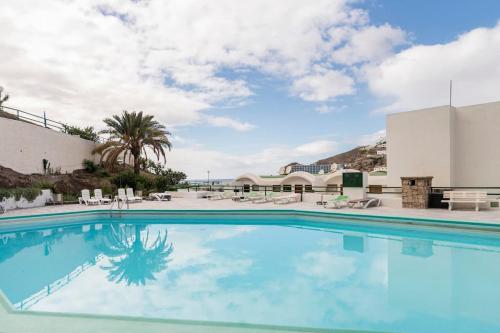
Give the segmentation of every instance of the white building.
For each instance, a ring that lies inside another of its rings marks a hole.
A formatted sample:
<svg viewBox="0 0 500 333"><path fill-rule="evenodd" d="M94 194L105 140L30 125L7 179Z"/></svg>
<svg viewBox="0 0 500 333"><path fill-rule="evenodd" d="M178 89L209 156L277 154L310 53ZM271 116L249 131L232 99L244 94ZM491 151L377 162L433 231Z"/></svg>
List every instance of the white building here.
<svg viewBox="0 0 500 333"><path fill-rule="evenodd" d="M313 174L300 171L291 173L287 175L275 176L260 176L250 173L243 174L236 178L233 185L240 186L246 185L250 187L254 185L265 186L271 187L272 186L279 187L283 190L291 189L296 185L303 186L306 191L315 187L320 188L328 188L333 191L341 187L343 178L343 173L355 172L359 172L358 170L350 169L342 169L331 173L325 174ZM385 185L386 181L386 177L382 175L378 175L374 176L368 176L368 185Z"/></svg>
<svg viewBox="0 0 500 333"><path fill-rule="evenodd" d="M444 187L500 187L500 148L499 144L500 126L500 102L460 107L454 107L444 106L388 115L387 120L387 148L388 186L401 186L401 176L433 176L433 186Z"/></svg>

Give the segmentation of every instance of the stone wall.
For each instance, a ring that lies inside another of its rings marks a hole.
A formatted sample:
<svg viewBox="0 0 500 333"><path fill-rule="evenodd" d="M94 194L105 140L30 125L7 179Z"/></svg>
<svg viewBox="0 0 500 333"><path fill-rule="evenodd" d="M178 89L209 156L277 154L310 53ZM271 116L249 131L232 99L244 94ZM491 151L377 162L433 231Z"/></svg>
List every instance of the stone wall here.
<svg viewBox="0 0 500 333"><path fill-rule="evenodd" d="M432 182L432 177L401 177L402 187L402 204L403 208L412 208L423 209L428 208L429 199L429 195L431 190Z"/></svg>

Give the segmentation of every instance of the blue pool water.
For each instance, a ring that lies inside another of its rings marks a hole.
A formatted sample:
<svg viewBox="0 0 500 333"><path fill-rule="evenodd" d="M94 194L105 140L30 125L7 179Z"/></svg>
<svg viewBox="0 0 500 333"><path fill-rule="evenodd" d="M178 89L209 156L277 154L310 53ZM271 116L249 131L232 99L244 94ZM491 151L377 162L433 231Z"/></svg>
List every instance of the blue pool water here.
<svg viewBox="0 0 500 333"><path fill-rule="evenodd" d="M494 234L456 232L451 229L395 227L374 223L287 216L256 217L248 216L131 216L112 219L98 215L73 219L70 226L54 220L55 225L37 229L27 228L0 233L0 288L17 309L64 312L144 316L148 317L328 328L366 329L393 332L500 332L500 239Z"/></svg>

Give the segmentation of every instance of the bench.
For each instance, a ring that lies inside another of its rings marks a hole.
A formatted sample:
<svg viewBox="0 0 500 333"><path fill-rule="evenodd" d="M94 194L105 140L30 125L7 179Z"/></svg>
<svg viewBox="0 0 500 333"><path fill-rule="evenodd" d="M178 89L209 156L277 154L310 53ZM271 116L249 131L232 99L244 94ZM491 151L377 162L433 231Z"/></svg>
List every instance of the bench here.
<svg viewBox="0 0 500 333"><path fill-rule="evenodd" d="M444 200L441 201L449 204L449 210L451 211L453 208L453 204L456 203L475 204L475 210L479 212L479 204L486 203L488 202L487 197L487 193L483 191L444 191L443 196Z"/></svg>

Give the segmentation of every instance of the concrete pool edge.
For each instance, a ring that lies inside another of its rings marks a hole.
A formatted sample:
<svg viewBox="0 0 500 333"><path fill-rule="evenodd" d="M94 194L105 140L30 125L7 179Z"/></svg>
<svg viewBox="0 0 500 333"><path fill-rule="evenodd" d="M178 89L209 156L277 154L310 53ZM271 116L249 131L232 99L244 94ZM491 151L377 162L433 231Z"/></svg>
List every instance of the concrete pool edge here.
<svg viewBox="0 0 500 333"><path fill-rule="evenodd" d="M250 324L167 319L160 319L136 317L105 315L60 313L16 310L9 301L5 294L0 290L0 320L2 324L0 328L2 333L43 332L51 332L56 333L68 331L69 326L74 333L86 333L95 332L118 333L135 332L146 333L161 332L182 333L248 333L253 332L260 333L350 333L384 333L380 331L367 331L344 329L321 329Z"/></svg>
<svg viewBox="0 0 500 333"><path fill-rule="evenodd" d="M363 214L347 212L327 212L311 210L286 209L256 210L246 210L242 209L238 210L229 209L209 210L195 210L191 209L183 210L142 209L126 210L91 210L26 215L0 217L0 228L8 223L23 226L31 224L33 220L55 217L75 217L89 215L103 215L114 214L135 215L146 214L150 215L154 214L169 215L195 215L199 214L218 215L222 214L227 215L286 215L324 217L343 219L352 219L370 222L371 221L390 223L401 225L442 227L466 230L476 230L500 232L500 224L486 221L473 221L418 217L387 215L379 215Z"/></svg>

